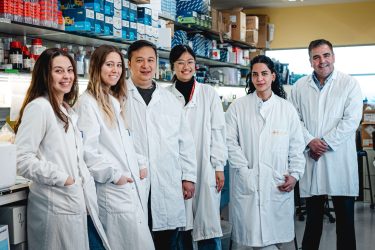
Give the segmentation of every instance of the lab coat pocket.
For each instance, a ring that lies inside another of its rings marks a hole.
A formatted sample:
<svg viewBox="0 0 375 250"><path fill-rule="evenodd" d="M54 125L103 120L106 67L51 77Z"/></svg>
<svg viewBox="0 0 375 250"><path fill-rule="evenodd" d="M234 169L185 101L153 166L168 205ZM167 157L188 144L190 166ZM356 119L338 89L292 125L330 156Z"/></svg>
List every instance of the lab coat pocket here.
<svg viewBox="0 0 375 250"><path fill-rule="evenodd" d="M246 167L241 167L243 168L236 169L234 181L234 185L235 193L237 193L241 195L249 195L255 192L256 190L256 180L255 171Z"/></svg>
<svg viewBox="0 0 375 250"><path fill-rule="evenodd" d="M134 191L135 188L133 183L127 183L123 185L116 185L111 183L107 183L109 184L106 184L106 192L105 190L106 202L105 200L106 205L105 208L108 213L125 213L134 211L135 207L135 197L133 194L135 190Z"/></svg>
<svg viewBox="0 0 375 250"><path fill-rule="evenodd" d="M278 189L278 185L279 186L285 183L285 176L282 174L276 171L273 171L273 184L271 187L271 193L270 191L271 196L271 200L275 201L279 201L281 202L287 200L291 197L291 193L294 193L292 192L283 192Z"/></svg>
<svg viewBox="0 0 375 250"><path fill-rule="evenodd" d="M75 183L71 185L62 187L56 186L51 186L51 190L52 198L51 200L52 204L52 210L54 214L79 214L85 210L85 202L83 194L83 190L81 186Z"/></svg>

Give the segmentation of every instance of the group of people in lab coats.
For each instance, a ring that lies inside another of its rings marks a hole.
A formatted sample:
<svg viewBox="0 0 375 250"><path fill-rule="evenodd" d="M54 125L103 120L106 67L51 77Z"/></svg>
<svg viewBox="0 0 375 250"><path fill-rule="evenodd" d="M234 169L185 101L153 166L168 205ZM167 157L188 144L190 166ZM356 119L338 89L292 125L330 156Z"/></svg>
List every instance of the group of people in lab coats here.
<svg viewBox="0 0 375 250"><path fill-rule="evenodd" d="M29 87L16 126L17 161L19 174L33 181L30 187L27 220L29 249L195 249L221 250L220 193L224 184L224 166L228 159L230 167L230 220L233 226L232 239L235 247L251 247L255 249L279 249L282 243L291 241L295 237L293 217L294 213L293 189L299 179L302 196L307 198L307 223L303 249L318 249L321 230L319 234L320 208L324 195L332 195L336 211L344 211L336 218L347 230L338 230L338 241L347 243L354 228L354 215L350 217L358 190L353 135L361 117L361 94L357 83L352 78L333 69L334 57L332 46L328 41L322 39L311 42L309 49L310 61L314 71L312 75L301 79L292 92L291 103L287 101L272 60L265 56L257 56L252 60L248 82L248 95L235 101L224 114L219 96L211 86L197 83L195 79L196 55L188 45L176 45L170 52L170 64L175 73L171 86L164 88L153 80L157 65L157 50L154 44L143 40L136 41L129 46L127 53L130 77L125 81L125 62L120 50L110 45L102 45L95 50L91 57L87 90L79 97L75 61L63 50L55 48L45 50L36 62Z"/></svg>

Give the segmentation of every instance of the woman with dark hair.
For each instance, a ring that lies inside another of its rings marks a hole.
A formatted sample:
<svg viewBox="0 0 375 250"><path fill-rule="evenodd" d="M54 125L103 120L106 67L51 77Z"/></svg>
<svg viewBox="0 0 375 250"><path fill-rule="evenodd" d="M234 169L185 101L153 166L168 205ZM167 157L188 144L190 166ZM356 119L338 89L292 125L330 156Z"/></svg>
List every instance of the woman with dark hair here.
<svg viewBox="0 0 375 250"><path fill-rule="evenodd" d="M223 111L221 101L215 90L211 86L197 83L194 76L195 72L195 54L189 46L182 45L178 45L172 48L170 55L170 63L175 73L173 80L173 84L169 89L177 98L184 109L195 143L198 171L195 196L191 199L185 201L187 216L187 223L185 230L193 230L180 233L184 236L183 244L185 249L192 249L192 239L198 243L198 249L209 249L216 250L221 249L221 243L220 238L222 234L220 223L220 193L224 183L224 175L223 171L227 158L227 150L225 144L225 120Z"/></svg>
<svg viewBox="0 0 375 250"><path fill-rule="evenodd" d="M232 239L235 245L253 247L253 249L278 249L282 243L291 241L294 237L294 200L293 190L296 183L302 176L304 172L305 162L303 152L305 148L301 125L297 113L292 104L285 100L285 93L279 84L273 61L265 56L257 56L251 62L250 74L248 78L248 95L239 99L230 106L226 114L228 157L231 171L230 204L230 218L233 226Z"/></svg>
<svg viewBox="0 0 375 250"><path fill-rule="evenodd" d="M140 197L140 181L146 177L147 171L146 166L147 160L138 156L135 151L131 134L126 126L124 105L126 96L125 69L124 59L121 53L116 47L109 45L101 45L92 53L89 71L89 80L87 90L79 99L77 110L79 117L78 126L82 133L84 145L84 157L87 165L96 182L99 208L99 214L112 249L154 249L152 240L145 214L147 211L142 208Z"/></svg>
<svg viewBox="0 0 375 250"><path fill-rule="evenodd" d="M98 207L94 181L89 172L83 160L81 134L76 125L78 117L71 108L76 101L78 92L76 66L73 59L65 52L56 48L44 50L36 62L32 75L31 83L26 94L15 129L16 133L17 155L17 166L19 174L33 181L31 185L28 199L27 216L28 248L32 250L67 249L96 249L95 246L99 244L101 248L110 249L105 233L98 216Z"/></svg>

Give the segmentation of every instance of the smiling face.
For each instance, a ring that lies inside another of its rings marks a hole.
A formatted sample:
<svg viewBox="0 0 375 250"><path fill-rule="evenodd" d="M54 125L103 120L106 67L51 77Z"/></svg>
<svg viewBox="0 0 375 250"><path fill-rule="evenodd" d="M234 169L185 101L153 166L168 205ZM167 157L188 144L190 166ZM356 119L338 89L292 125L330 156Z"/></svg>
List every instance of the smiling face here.
<svg viewBox="0 0 375 250"><path fill-rule="evenodd" d="M265 100L269 98L271 96L272 92L271 86L276 77L275 73L272 73L270 69L268 68L266 64L262 63L255 63L252 67L251 73L252 81L256 90L257 96L264 100Z"/></svg>
<svg viewBox="0 0 375 250"><path fill-rule="evenodd" d="M75 77L73 67L71 62L68 57L59 55L61 56L56 56L52 61L52 70L51 74L52 80L52 88L56 95L60 104L63 102L64 95L70 92L71 88L72 88Z"/></svg>
<svg viewBox="0 0 375 250"><path fill-rule="evenodd" d="M102 66L100 74L102 83L105 87L110 88L111 86L115 86L118 82L122 74L122 62L121 57L118 53L114 52L110 52L106 57L105 61Z"/></svg>
<svg viewBox="0 0 375 250"><path fill-rule="evenodd" d="M182 82L189 82L195 73L195 62L194 58L190 53L186 52L185 52L175 61L174 65L174 69L177 79Z"/></svg>
<svg viewBox="0 0 375 250"><path fill-rule="evenodd" d="M131 72L131 76L133 83L137 86L141 88L148 88L152 86L152 78L154 77L156 68L156 62L157 60L155 52L153 48L148 46L146 46L132 52L131 60L129 60L129 67Z"/></svg>
<svg viewBox="0 0 375 250"><path fill-rule="evenodd" d="M310 62L318 79L322 84L326 78L333 72L334 68L335 57L333 52L328 45L324 44L310 50Z"/></svg>

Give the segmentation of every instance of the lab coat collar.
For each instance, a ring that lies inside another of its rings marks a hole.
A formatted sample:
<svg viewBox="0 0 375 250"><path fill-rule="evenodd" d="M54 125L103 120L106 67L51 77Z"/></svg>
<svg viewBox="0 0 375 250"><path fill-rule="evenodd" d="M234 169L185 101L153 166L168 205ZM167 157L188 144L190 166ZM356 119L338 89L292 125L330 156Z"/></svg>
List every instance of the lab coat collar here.
<svg viewBox="0 0 375 250"><path fill-rule="evenodd" d="M139 102L144 103L142 104L146 105L142 97L138 91L137 88L130 77L128 78L126 82L127 83L127 87L129 91L129 93L133 93L130 95L136 100ZM160 99L160 85L156 83L153 79L153 83L155 84L156 88L152 95L152 97L150 102L147 106L151 106L158 102Z"/></svg>
<svg viewBox="0 0 375 250"><path fill-rule="evenodd" d="M197 98L198 94L201 90L202 87L201 84L196 81L193 83L195 84L194 91L192 98L185 106L185 100L184 96L176 89L176 83L173 83L172 86L172 92L177 98L182 105L183 106L186 108L192 108L196 106L197 104Z"/></svg>
<svg viewBox="0 0 375 250"><path fill-rule="evenodd" d="M325 84L324 88L322 89L323 92L326 88L327 90L330 84L331 85L332 81L333 83L334 81L337 77L337 70L334 70L331 75L330 78ZM315 90L319 92L322 90L319 90L319 89L316 85L315 80L314 82L313 75L315 73L311 73L313 74L309 75L307 80L310 86L311 87L315 89Z"/></svg>
<svg viewBox="0 0 375 250"><path fill-rule="evenodd" d="M261 98L260 99L256 93L255 91L254 94L256 96L256 100L257 106L259 109L263 109L269 107L274 103L276 98L274 93L272 91L271 96L267 101L264 102Z"/></svg>

